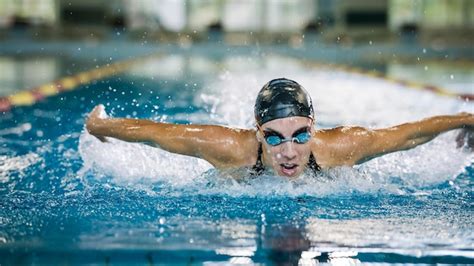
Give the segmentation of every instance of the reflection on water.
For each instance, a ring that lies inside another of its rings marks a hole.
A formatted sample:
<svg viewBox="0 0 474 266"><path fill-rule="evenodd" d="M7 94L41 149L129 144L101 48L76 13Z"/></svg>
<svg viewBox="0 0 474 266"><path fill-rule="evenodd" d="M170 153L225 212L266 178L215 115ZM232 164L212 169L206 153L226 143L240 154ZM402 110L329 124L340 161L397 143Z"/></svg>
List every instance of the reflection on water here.
<svg viewBox="0 0 474 266"><path fill-rule="evenodd" d="M274 262L278 265L286 265L289 263L293 265L297 264L301 257L303 251L307 251L310 246L309 240L304 237L304 232L298 227L293 226L289 225L279 225L277 230L266 230L266 233L263 237L263 247L269 250L268 255L269 259Z"/></svg>
<svg viewBox="0 0 474 266"><path fill-rule="evenodd" d="M469 257L473 255L473 251L469 251L471 245L465 241L471 237L473 233L469 231L470 225L457 222L458 217L454 218L446 215L439 215L435 217L428 217L421 219L419 216L412 218L385 217L381 218L338 220L329 220L310 218L306 225L306 235L313 245L318 247L318 251L322 252L327 251L346 251L348 247L358 247L358 252L370 252L377 249L389 249L398 250L399 253L411 256L428 256L434 254L452 254L452 249L466 250L458 254L463 254ZM420 216L428 214L420 211ZM459 231L452 231L453 227L459 229ZM472 215L466 214L466 219ZM374 235L373 232L379 232Z"/></svg>

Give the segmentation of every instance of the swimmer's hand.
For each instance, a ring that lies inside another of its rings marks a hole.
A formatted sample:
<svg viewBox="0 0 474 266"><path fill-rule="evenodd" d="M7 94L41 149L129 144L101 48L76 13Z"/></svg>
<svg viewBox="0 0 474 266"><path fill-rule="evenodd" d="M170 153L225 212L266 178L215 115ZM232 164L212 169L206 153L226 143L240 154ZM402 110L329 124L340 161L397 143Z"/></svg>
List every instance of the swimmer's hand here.
<svg viewBox="0 0 474 266"><path fill-rule="evenodd" d="M460 133L457 135L456 140L457 144L457 148L466 147L470 149L472 151L474 151L474 114L465 112L463 112L458 114L458 116L463 117L461 118L465 119L465 123L462 127Z"/></svg>
<svg viewBox="0 0 474 266"><path fill-rule="evenodd" d="M89 133L97 138L102 142L107 142L106 138L103 136L96 134L96 128L103 123L106 118L108 117L105 111L105 107L101 104L96 106L95 106L93 110L90 112L86 121L86 128Z"/></svg>
<svg viewBox="0 0 474 266"><path fill-rule="evenodd" d="M466 127L462 129L461 129L460 133L457 135L456 140L457 144L457 148L466 147L470 149L472 151L474 151L474 127Z"/></svg>

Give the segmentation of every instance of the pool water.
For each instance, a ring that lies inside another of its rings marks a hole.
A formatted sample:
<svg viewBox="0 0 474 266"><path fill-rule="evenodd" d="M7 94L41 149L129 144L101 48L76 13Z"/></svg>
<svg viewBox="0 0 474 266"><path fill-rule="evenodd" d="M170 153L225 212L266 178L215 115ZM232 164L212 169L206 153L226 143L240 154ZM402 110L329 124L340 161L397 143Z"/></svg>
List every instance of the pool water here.
<svg viewBox="0 0 474 266"><path fill-rule="evenodd" d="M94 82L27 107L18 107L0 116L0 264L173 264L292 264L312 265L318 262L341 263L474 263L473 204L474 155L465 148L456 149L455 132L443 134L431 142L412 150L388 155L353 168L343 167L325 171L319 176L303 176L293 182L273 175L237 182L216 171L205 161L166 152L146 145L110 139L104 144L83 130L87 113L97 104L104 104L109 116L146 118L162 122L220 124L244 128L253 127L253 103L260 87L270 79L283 76L299 81L311 94L315 103L318 129L348 124L372 127L382 127L435 115L474 110L472 103L409 88L380 79L323 67L307 67L297 59L274 55L237 55L212 58L193 55L173 54L144 62L119 75Z"/></svg>

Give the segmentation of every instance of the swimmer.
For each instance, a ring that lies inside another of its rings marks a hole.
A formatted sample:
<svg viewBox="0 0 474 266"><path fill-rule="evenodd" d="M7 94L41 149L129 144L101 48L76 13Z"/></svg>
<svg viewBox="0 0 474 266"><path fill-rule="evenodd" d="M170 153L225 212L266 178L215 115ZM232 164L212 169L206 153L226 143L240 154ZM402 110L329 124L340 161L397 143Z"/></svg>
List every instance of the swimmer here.
<svg viewBox="0 0 474 266"><path fill-rule="evenodd" d="M89 133L104 141L106 136L130 142L141 142L156 146L169 152L201 158L209 162L217 169L224 170L239 168L248 168L252 175L259 175L265 172L294 179L306 171L317 172L321 170L341 166L353 166L389 153L410 149L427 142L444 132L456 129L464 129L457 138L458 146L463 146L465 141L472 148L474 141L474 115L470 113L461 113L454 115L436 116L387 128L377 129L370 129L354 126L343 126L331 129L315 130L315 117L311 98L304 88L295 81L280 77L265 84L258 94L254 109L256 129L239 129L216 125L190 125L163 123L139 119L110 118L100 115L105 112L103 104L96 106L89 115L85 125Z"/></svg>

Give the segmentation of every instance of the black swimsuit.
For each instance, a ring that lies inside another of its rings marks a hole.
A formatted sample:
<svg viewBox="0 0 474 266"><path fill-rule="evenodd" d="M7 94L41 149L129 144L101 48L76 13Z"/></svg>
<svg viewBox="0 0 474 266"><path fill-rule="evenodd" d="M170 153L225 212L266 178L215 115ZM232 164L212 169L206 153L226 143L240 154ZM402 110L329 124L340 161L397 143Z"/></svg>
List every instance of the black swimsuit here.
<svg viewBox="0 0 474 266"><path fill-rule="evenodd" d="M264 171L265 169L261 158L262 156L262 146L260 143L258 150L258 155L256 163L251 169L251 174L252 176L256 176L261 175ZM320 170L321 172L321 168L317 163L312 153L311 153L308 164L308 167L312 170L314 174L317 174Z"/></svg>

